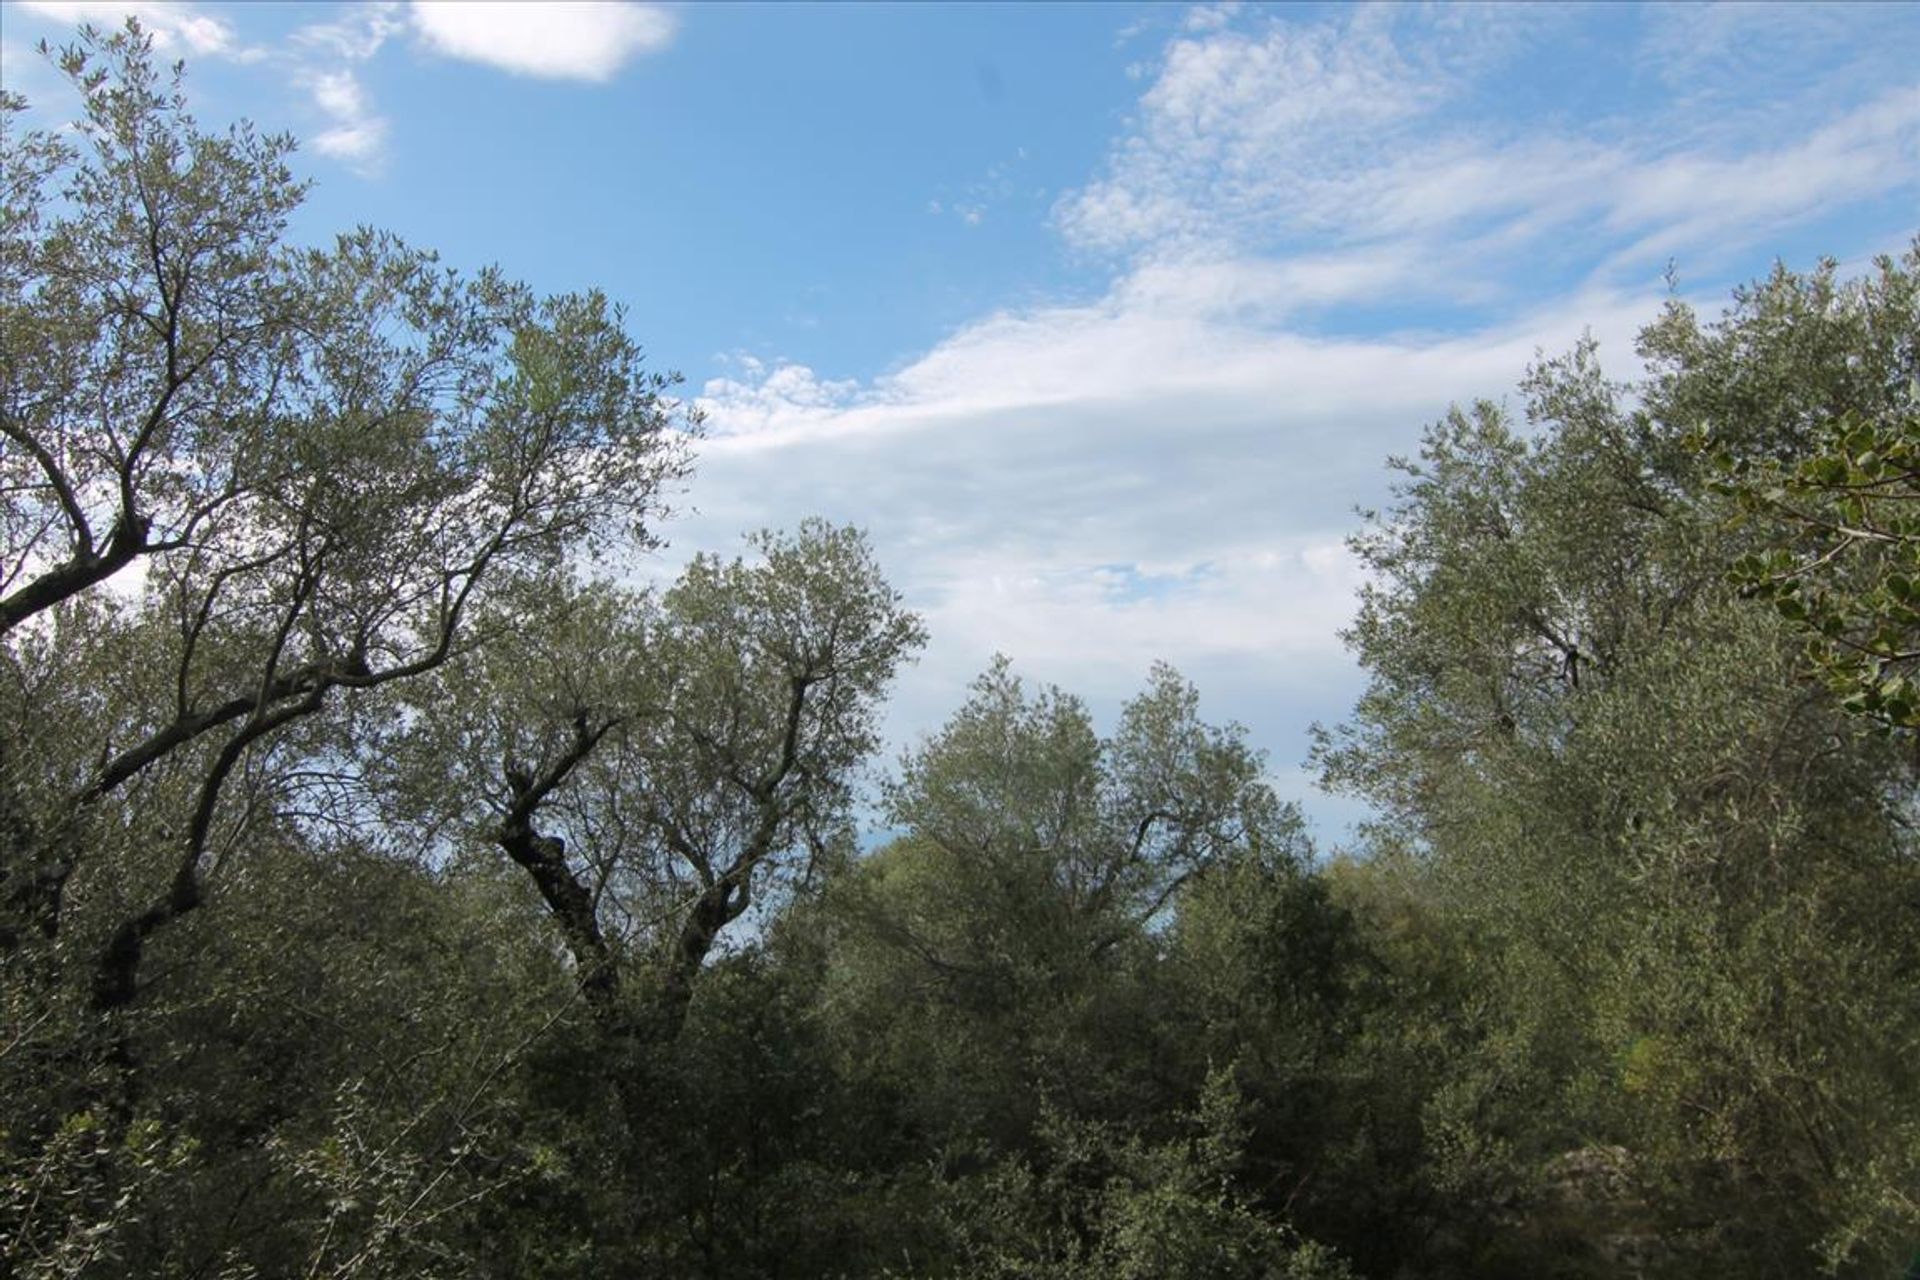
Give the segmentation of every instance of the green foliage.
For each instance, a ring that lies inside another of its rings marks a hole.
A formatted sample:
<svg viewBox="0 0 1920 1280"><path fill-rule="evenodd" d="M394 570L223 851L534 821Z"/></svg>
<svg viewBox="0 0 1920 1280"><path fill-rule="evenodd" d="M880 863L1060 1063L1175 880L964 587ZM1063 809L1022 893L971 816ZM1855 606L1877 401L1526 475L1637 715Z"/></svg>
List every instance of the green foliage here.
<svg viewBox="0 0 1920 1280"><path fill-rule="evenodd" d="M1743 515L1778 528L1793 543L1747 553L1733 564L1733 577L1748 594L1770 601L1783 617L1808 631L1807 657L1847 710L1903 731L1920 727L1920 697L1910 681L1920 653L1920 500L1920 415L1910 413L1881 422L1862 422L1844 415L1821 428L1810 455L1788 465L1772 459L1719 458L1728 477L1720 487L1735 499ZM1920 390L1909 389L1909 401L1920 401Z"/></svg>
<svg viewBox="0 0 1920 1280"><path fill-rule="evenodd" d="M1351 1280L1353 1274L1332 1250L1264 1217L1244 1200L1232 1177L1245 1138L1237 1094L1227 1071L1210 1075L1194 1112L1179 1116L1169 1139L1152 1143L1107 1124L1089 1123L1050 1111L1042 1115L1032 1152L1023 1158L1004 1160L953 1187L946 1214L959 1241L964 1274L1042 1280L1169 1277L1178 1280Z"/></svg>
<svg viewBox="0 0 1920 1280"><path fill-rule="evenodd" d="M792 536L766 532L753 539L754 562L697 556L674 585L660 596L554 577L540 582L542 613L514 606L498 640L454 661L410 698L405 723L384 737L376 772L389 819L462 849L495 845L529 873L575 963L584 989L603 1019L636 1032L629 969L658 986L653 1033L671 1037L685 1015L695 975L728 926L756 905L764 908L851 842L852 774L875 748L879 705L895 671L922 644L923 630L882 577L862 534L811 520Z"/></svg>
<svg viewBox="0 0 1920 1280"><path fill-rule="evenodd" d="M999 896L1049 902L1076 929L1099 931L1104 921L1153 924L1179 887L1205 868L1243 849L1280 855L1298 823L1263 784L1260 761L1237 726L1216 729L1199 721L1197 692L1168 667L1156 666L1145 691L1126 705L1113 738L1098 738L1084 704L1054 688L1029 696L1003 659L977 681L968 702L939 734L906 760L890 798L893 822L943 850L961 875L1001 885Z"/></svg>
<svg viewBox="0 0 1920 1280"><path fill-rule="evenodd" d="M1200 722L1193 690L1168 669L1155 669L1146 691L1124 708L1115 735L1100 738L1083 703L1053 688L1029 693L1001 661L975 683L973 695L942 730L908 758L890 794L891 817L903 836L844 877L828 896L841 941L827 989L866 1056L891 1070L896 1088L937 1077L951 1086L913 1098L924 1122L954 1137L1018 1141L1047 1097L1072 1097L1084 1115L1123 1115L1152 1096L1152 1055L1140 1043L1154 1034L1149 969L1182 889L1223 861L1240 856L1288 857L1299 852L1298 817L1274 799L1239 731ZM900 991L915 992L916 1012L902 1017Z"/></svg>
<svg viewBox="0 0 1920 1280"><path fill-rule="evenodd" d="M1423 1116L1439 1192L1571 1232L1596 1270L1619 1265L1619 1234L1659 1239L1653 1272L1688 1273L1712 1258L1797 1274L1820 1251L1839 1270L1886 1260L1914 1223L1900 1196L1881 1197L1875 1226L1861 1229L1854 1180L1910 1177L1901 1122L1917 1084L1911 1067L1915 865L1904 821L1912 779L1887 746L1854 732L1843 704L1809 683L1797 627L1813 615L1745 600L1727 577L1796 553L1757 550L1693 446L1700 423L1784 475L1824 476L1830 468L1805 459L1828 423L1902 402L1914 347L1911 273L1883 264L1881 278L1854 290L1780 273L1707 331L1676 307L1641 338L1653 378L1635 389L1605 382L1589 347L1539 367L1527 383L1528 435L1491 404L1455 414L1431 432L1393 508L1354 544L1376 575L1349 639L1372 677L1352 725L1320 739L1326 778L1375 799L1386 815L1375 841L1409 843L1438 910L1458 917L1479 949L1482 992L1465 998L1474 1039L1456 1046ZM1619 1205L1556 1217L1553 1169L1599 1139L1630 1152L1637 1208L1624 1223ZM1870 591L1843 607L1872 608Z"/></svg>
<svg viewBox="0 0 1920 1280"><path fill-rule="evenodd" d="M1920 432L1920 365L1913 336L1920 328L1920 242L1899 259L1884 257L1859 278L1842 281L1831 261L1804 278L1783 272L1739 296L1733 314L1703 330L1683 308L1674 308L1656 329L1669 352L1663 390L1674 398L1674 423L1693 428L1687 441L1713 463L1716 491L1731 500L1734 520L1752 530L1751 544L1732 564L1733 579L1748 594L1768 601L1804 635L1809 663L1850 712L1888 729L1911 731L1920 712L1910 684L1917 626L1914 591L1920 530L1912 510L1920 477L1915 451Z"/></svg>

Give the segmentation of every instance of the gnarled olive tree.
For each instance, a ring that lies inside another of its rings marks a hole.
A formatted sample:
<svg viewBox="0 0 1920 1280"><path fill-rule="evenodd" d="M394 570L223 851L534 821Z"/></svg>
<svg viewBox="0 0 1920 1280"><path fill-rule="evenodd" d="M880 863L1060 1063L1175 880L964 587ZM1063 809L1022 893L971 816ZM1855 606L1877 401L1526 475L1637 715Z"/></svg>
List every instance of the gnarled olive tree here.
<svg viewBox="0 0 1920 1280"><path fill-rule="evenodd" d="M540 298L491 270L466 279L387 235L361 230L322 250L290 245L284 227L303 190L284 166L290 139L201 131L151 61L149 41L132 28L104 39L89 32L59 59L85 104L77 133L7 132L0 248L0 709L0 805L10 837L0 851L0 944L61 939L82 886L96 1005L112 1009L132 1000L146 939L204 899L209 874L249 827L298 811L297 795L356 773L350 701L367 717L370 691L423 675L488 637L473 627L539 629L539 597L523 584L613 540L648 542L663 490L684 471L680 412L600 294Z"/></svg>

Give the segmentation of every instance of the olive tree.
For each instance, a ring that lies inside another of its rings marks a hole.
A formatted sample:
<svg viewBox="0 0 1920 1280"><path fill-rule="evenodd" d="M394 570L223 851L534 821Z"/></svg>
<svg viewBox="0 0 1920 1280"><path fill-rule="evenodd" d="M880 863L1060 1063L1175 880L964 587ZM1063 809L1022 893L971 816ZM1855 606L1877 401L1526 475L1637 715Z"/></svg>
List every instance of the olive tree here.
<svg viewBox="0 0 1920 1280"><path fill-rule="evenodd" d="M0 622L8 728L0 754L0 798L10 835L0 870L5 945L62 934L75 881L91 877L93 1000L108 1009L132 1000L145 941L203 900L209 871L250 825L297 808L292 797L317 779L354 774L346 703L431 671L485 637L472 624L538 629L537 595L516 589L579 553L650 540L664 490L684 471L683 414L622 329L619 310L595 292L541 299L491 269L465 278L390 236L363 229L323 249L291 245L284 228L304 189L287 171L288 138L201 131L151 59L150 42L132 25L111 37L87 32L58 59L84 100L76 132L7 132L0 282L0 532Z"/></svg>
<svg viewBox="0 0 1920 1280"><path fill-rule="evenodd" d="M1196 691L1170 668L1158 665L1110 735L1100 735L1084 702L1054 687L1028 688L1001 659L976 681L968 700L939 731L906 756L889 790L888 813L900 836L829 884L823 928L829 929L828 997L851 1053L905 1094L924 1127L960 1143L1028 1144L1039 1105L1052 1097L1090 1114L1125 1116L1155 1095L1151 971L1184 887L1225 861L1259 854L1285 861L1301 847L1296 815L1267 788L1260 758L1237 727L1215 727L1200 718Z"/></svg>
<svg viewBox="0 0 1920 1280"><path fill-rule="evenodd" d="M1264 783L1262 761L1237 726L1211 727L1198 717L1198 692L1171 668L1157 663L1144 691L1125 705L1115 734L1101 739L1084 702L1051 686L1029 694L1003 658L975 683L971 697L938 734L907 756L891 794L891 817L915 841L936 847L967 877L1002 889L974 896L981 907L1011 891L1035 909L1056 909L1095 954L1160 920L1182 885L1213 863L1243 848L1290 847L1292 819Z"/></svg>
<svg viewBox="0 0 1920 1280"><path fill-rule="evenodd" d="M1780 532L1763 522L1740 524L1696 445L1703 427L1739 455L1795 468L1820 443L1822 425L1855 413L1891 421L1903 401L1913 347L1911 292L1883 282L1854 291L1784 273L1742 295L1714 326L1675 305L1641 336L1651 377L1627 387L1606 379L1591 344L1537 367L1525 386L1526 423L1491 402L1449 414L1406 462L1395 501L1352 544L1374 574L1348 639L1370 677L1351 723L1320 741L1326 779L1378 804L1377 846L1411 851L1436 902L1475 937L1482 989L1460 1014L1483 1028L1476 1043L1457 1047L1424 1118L1438 1187L1489 1208L1533 1196L1536 1221L1551 1222L1555 1179L1621 1151L1641 1230L1657 1234L1676 1275L1713 1260L1800 1274L1820 1247L1834 1268L1882 1263L1915 1219L1899 1185L1911 1177L1913 912L1912 779L1888 744L1862 731L1809 669L1795 619L1742 596L1728 574ZM1578 1248L1600 1250L1617 1205L1588 1206Z"/></svg>
<svg viewBox="0 0 1920 1280"><path fill-rule="evenodd" d="M455 835L494 845L529 875L570 953L582 991L598 1015L620 1026L636 1015L622 995L624 969L638 963L657 983L648 1032L670 1041L682 1024L698 973L727 927L827 852L848 844L856 770L877 746L877 715L893 675L924 641L921 625L882 578L863 534L811 520L793 534L756 534L752 559L697 555L671 587L659 595L579 583L554 608L555 624L539 633L509 638L451 664L440 681L419 688L409 728L392 744L398 813L445 822Z"/></svg>

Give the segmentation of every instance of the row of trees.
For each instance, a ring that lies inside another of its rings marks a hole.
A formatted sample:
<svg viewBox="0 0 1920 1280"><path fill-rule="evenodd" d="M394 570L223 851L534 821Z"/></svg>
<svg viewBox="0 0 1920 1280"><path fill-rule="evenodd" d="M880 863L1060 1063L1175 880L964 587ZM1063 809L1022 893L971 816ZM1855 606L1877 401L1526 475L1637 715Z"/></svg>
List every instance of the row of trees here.
<svg viewBox="0 0 1920 1280"><path fill-rule="evenodd" d="M1776 273L1710 323L1675 304L1643 336L1644 382L1609 383L1589 346L1533 371L1523 418L1482 403L1438 423L1354 548L1373 572L1350 640L1370 683L1350 722L1319 734L1318 765L1380 815L1349 855L1321 858L1238 729L1203 722L1192 687L1162 667L1104 735L1080 700L996 666L866 801L859 787L890 680L924 640L857 532L817 523L757 537L741 560L699 557L664 591L623 586L623 561L654 542L698 427L596 294L541 299L492 272L466 278L374 231L296 249L288 139L201 132L135 28L63 54L86 108L76 133L23 130L8 98L0 194L0 1274L26 1276L1344 1277L1892 1274L1920 1244L1920 890L1913 763L1920 249L1854 280ZM861 853L853 817L875 803L896 838Z"/></svg>

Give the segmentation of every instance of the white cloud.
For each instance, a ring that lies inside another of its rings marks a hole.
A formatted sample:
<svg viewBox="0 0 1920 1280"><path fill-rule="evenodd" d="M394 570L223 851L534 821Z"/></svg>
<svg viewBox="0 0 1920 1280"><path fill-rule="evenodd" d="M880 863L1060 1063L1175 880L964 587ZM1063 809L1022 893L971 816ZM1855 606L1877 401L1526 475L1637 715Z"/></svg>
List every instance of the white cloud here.
<svg viewBox="0 0 1920 1280"><path fill-rule="evenodd" d="M343 9L337 21L302 26L292 37L294 44L348 62L364 62L375 56L390 38L403 29L398 0L380 0L375 3L362 3Z"/></svg>
<svg viewBox="0 0 1920 1280"><path fill-rule="evenodd" d="M373 58L401 28L398 3L390 1L347 8L337 21L307 25L292 35L293 81L306 90L326 126L311 139L316 151L340 161L362 176L373 176L384 168L389 122L375 107L358 68Z"/></svg>
<svg viewBox="0 0 1920 1280"><path fill-rule="evenodd" d="M447 56L486 64L518 74L542 78L606 81L634 57L663 48L672 38L676 26L671 14L660 6L611 0L549 0L540 4L507 0L415 0L409 11L415 28L430 47Z"/></svg>
<svg viewBox="0 0 1920 1280"><path fill-rule="evenodd" d="M313 145L321 153L342 161L364 175L377 173L384 159L384 149L388 126L386 120L373 112L364 89L355 73L348 68L312 74L309 84L316 105L334 123L313 138Z"/></svg>
<svg viewBox="0 0 1920 1280"><path fill-rule="evenodd" d="M162 3L157 0L20 0L22 8L62 22L76 25L85 23L110 30L122 26L128 17L136 18L153 39L155 48L166 53L251 60L259 53L240 44L230 23L185 4Z"/></svg>
<svg viewBox="0 0 1920 1280"><path fill-rule="evenodd" d="M903 679L888 725L897 742L938 725L994 651L1009 653L1029 677L1065 684L1108 711L1133 691L1154 659L1175 661L1225 714L1245 720L1283 768L1302 757L1307 722L1343 716L1359 686L1336 633L1350 619L1358 570L1343 550L1354 506L1382 500L1385 455L1402 450L1451 402L1512 387L1537 349L1564 350L1590 325L1624 373L1633 331L1658 305L1654 295L1586 294L1504 325L1452 337L1310 337L1222 311L1215 276L1188 285L1170 265L1155 283L1128 276L1097 302L1001 313L968 326L898 372L870 383L825 379L803 366L741 364L737 376L708 383L698 401L711 423L693 495L699 510L670 531L680 547L730 547L736 532L819 514L868 527L891 577L929 621L932 649ZM1301 264L1296 275L1337 293L1367 271L1358 263Z"/></svg>
<svg viewBox="0 0 1920 1280"><path fill-rule="evenodd" d="M839 409L860 391L856 380L822 381L807 367L785 362L771 367L751 355L730 358L739 368L741 377L709 379L695 405L709 416L708 429L718 435L749 435L772 429L776 424L790 431L798 420L809 417L818 418Z"/></svg>
<svg viewBox="0 0 1920 1280"><path fill-rule="evenodd" d="M1189 11L1183 21L1183 28L1190 32L1208 32L1218 30L1228 24L1242 7L1238 0L1222 0L1218 3L1199 4Z"/></svg>

